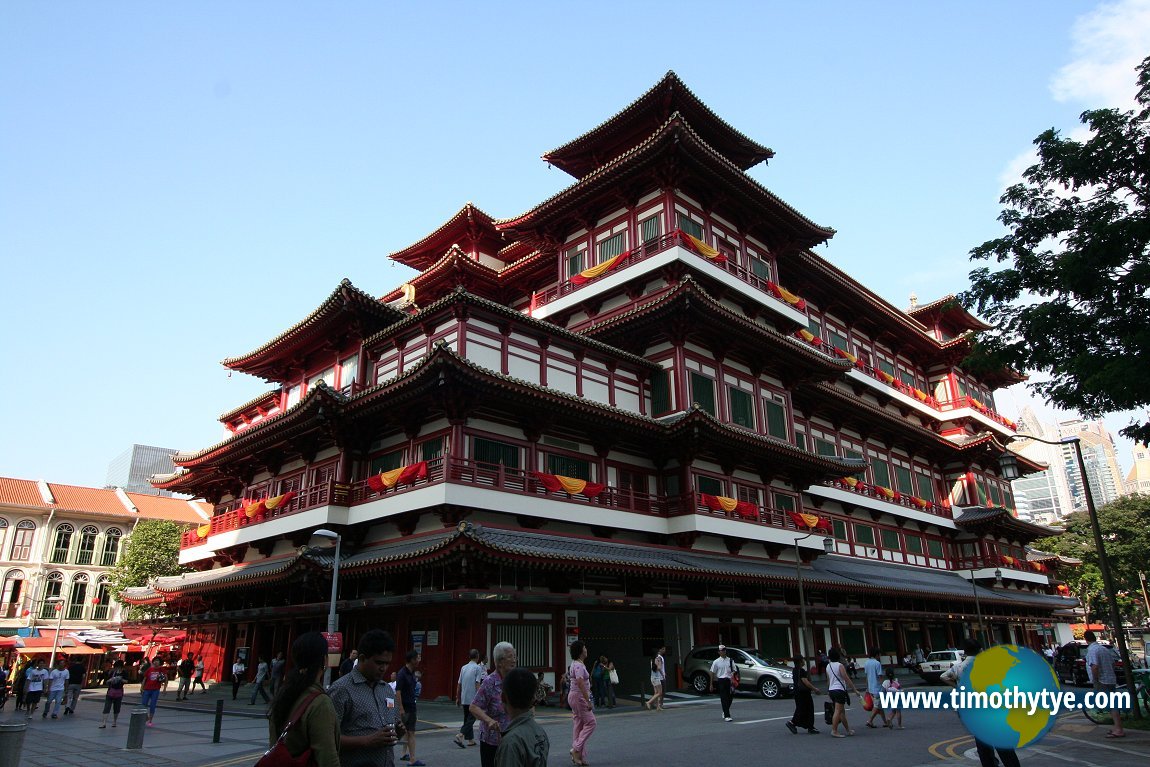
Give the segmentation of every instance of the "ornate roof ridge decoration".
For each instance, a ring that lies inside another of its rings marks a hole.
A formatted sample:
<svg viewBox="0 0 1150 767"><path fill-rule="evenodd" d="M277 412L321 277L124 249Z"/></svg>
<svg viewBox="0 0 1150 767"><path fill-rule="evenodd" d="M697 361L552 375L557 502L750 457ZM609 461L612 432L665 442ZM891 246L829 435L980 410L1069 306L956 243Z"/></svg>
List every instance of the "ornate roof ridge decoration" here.
<svg viewBox="0 0 1150 767"><path fill-rule="evenodd" d="M366 339L364 345L373 345L385 338L426 321L428 317L448 307L463 304L470 304L484 309L549 336L559 337L645 369L656 369L660 366L643 357L629 353L603 342L542 319L535 318L500 303L472 293L462 286L457 286L452 291L428 306Z"/></svg>
<svg viewBox="0 0 1150 767"><path fill-rule="evenodd" d="M230 448L242 443L250 450L258 449L258 444L273 426L276 432L296 424L313 410L322 407L323 403L341 404L347 401L346 397L321 381L315 386L310 388L301 400L286 410L252 425L211 446L192 453L178 452L172 456L173 463L178 467L190 469L202 464L226 448Z"/></svg>
<svg viewBox="0 0 1150 767"><path fill-rule="evenodd" d="M726 440L731 440L785 454L802 461L809 466L818 466L825 474L824 478L833 478L865 471L867 467L866 460L825 456L805 450L785 440L721 422L716 417L694 405L676 418L662 421L670 438L687 429L699 426L706 426Z"/></svg>
<svg viewBox="0 0 1150 767"><path fill-rule="evenodd" d="M423 290L432 290L451 280L454 273L456 282L449 290L475 280L485 282L498 289L502 287L499 271L472 258L456 244L452 244L438 259L419 274L412 278L409 283L416 288L415 295L416 301L427 300ZM403 296L403 286L384 295L381 300L388 303L398 300ZM433 293L432 300L437 300L441 297Z"/></svg>
<svg viewBox="0 0 1150 767"><path fill-rule="evenodd" d="M468 200L460 210L435 230L420 240L388 255L391 260L418 270L423 270L436 261L435 253L441 252L451 245L457 245L462 241L468 248L459 247L465 251L470 250L477 254L479 245L484 242L493 246L492 255L498 253L505 245L505 237L492 225L495 219Z"/></svg>
<svg viewBox="0 0 1150 767"><path fill-rule="evenodd" d="M376 298L355 287L346 277L322 303L305 318L258 348L246 354L225 359L221 362L227 368L266 377L277 361L277 348L288 342L306 338L309 333L317 330L326 323L338 320L348 311L360 318L371 318L373 326L392 322L405 316L403 312L383 304Z"/></svg>
<svg viewBox="0 0 1150 767"><path fill-rule="evenodd" d="M823 276L850 290L863 300L889 317L896 320L902 327L912 333L916 341L925 341L935 348L940 348L939 341L930 334L929 329L921 322L895 306L850 276L844 271L827 260L808 250L797 253L797 260L804 266L815 270Z"/></svg>
<svg viewBox="0 0 1150 767"><path fill-rule="evenodd" d="M956 327L960 327L966 330L987 330L993 327L975 316L961 303L956 295L949 294L931 302L909 308L906 313L926 325L925 317L934 320L947 316L953 321Z"/></svg>
<svg viewBox="0 0 1150 767"><path fill-rule="evenodd" d="M222 422L240 414L244 411L261 403L266 400L277 398L282 394L283 389L282 386L263 393L240 405L218 416L218 420Z"/></svg>
<svg viewBox="0 0 1150 767"><path fill-rule="evenodd" d="M961 508L962 513L954 518L955 525L969 531L985 530L990 527L1001 527L1006 530L1020 534L1028 535L1032 539L1063 535L1064 530L1022 520L1012 515L1008 508L997 506L974 506Z"/></svg>
<svg viewBox="0 0 1150 767"><path fill-rule="evenodd" d="M712 145L716 146L736 166L744 171L774 156L773 150L754 141L720 118L686 86L674 71L670 70L650 89L607 120L578 137L542 155L543 160L577 178L581 178L630 148L627 143L650 134L650 130L676 111L696 119Z"/></svg>
<svg viewBox="0 0 1150 767"><path fill-rule="evenodd" d="M674 112L650 137L519 216L494 222L498 229L529 239L526 235L547 224L549 219L571 214L570 209L601 194L618 192L617 186L625 181L628 176L643 173L646 165L658 159L667 151L674 151L679 169L693 162L713 174L722 174L728 183L727 198L729 205L738 197L746 204L757 208L759 223L768 224L786 238L791 247L800 248L812 247L833 237L835 230L815 223L752 178L706 143L692 128L680 112Z"/></svg>
<svg viewBox="0 0 1150 767"><path fill-rule="evenodd" d="M761 325L727 307L709 293L701 283L689 274L671 289L655 295L649 300L634 306L625 312L612 316L600 322L582 328L580 332L589 335L612 330L638 317L652 313L678 301L684 301L691 297L698 297L705 308L728 321L736 323L750 331L758 333L781 345L834 374L842 374L852 369L853 365L849 360L836 356L832 356L801 342L770 327Z"/></svg>
<svg viewBox="0 0 1150 767"><path fill-rule="evenodd" d="M309 554L293 553L271 559L225 566L208 570L190 572L172 576L157 577L149 586L127 588L120 595L121 601L130 604L147 604L160 598L165 600L211 590L218 586L241 583L246 586L281 580L292 572L312 562Z"/></svg>

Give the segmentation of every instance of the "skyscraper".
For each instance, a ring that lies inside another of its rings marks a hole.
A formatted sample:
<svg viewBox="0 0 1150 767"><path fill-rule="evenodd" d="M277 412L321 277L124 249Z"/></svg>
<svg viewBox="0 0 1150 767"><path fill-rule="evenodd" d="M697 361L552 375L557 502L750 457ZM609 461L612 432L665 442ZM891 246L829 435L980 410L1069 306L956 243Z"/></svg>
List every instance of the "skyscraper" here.
<svg viewBox="0 0 1150 767"><path fill-rule="evenodd" d="M174 449L136 444L117 456L109 465L105 487L119 487L126 491L171 497L173 493L155 488L148 480L153 475L170 473L175 469L170 457L179 451Z"/></svg>

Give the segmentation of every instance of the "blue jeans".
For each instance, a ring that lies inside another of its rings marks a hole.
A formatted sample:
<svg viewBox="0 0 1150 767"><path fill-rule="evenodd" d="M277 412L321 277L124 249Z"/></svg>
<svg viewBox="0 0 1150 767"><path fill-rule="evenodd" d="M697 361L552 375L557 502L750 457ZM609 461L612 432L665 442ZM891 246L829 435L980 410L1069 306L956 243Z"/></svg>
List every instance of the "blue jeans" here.
<svg viewBox="0 0 1150 767"><path fill-rule="evenodd" d="M141 695L141 705L147 708L149 713L148 718L150 721L154 715L159 699L160 689L154 690L142 690Z"/></svg>
<svg viewBox="0 0 1150 767"><path fill-rule="evenodd" d="M49 691L43 714L46 716L50 715L54 716L58 714L61 703L64 697L65 689Z"/></svg>

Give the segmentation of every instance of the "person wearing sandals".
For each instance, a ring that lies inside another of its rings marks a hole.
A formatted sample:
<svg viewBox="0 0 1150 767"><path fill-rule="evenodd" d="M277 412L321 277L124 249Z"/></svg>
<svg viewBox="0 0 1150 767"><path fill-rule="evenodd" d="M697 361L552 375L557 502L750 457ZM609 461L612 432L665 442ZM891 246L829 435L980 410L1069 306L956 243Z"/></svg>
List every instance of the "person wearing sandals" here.
<svg viewBox="0 0 1150 767"><path fill-rule="evenodd" d="M125 682L123 676L124 662L120 660L115 660L106 684L108 688L103 708L103 715L99 729L106 728L108 715L111 711L113 716L112 727L116 727L123 700Z"/></svg>
<svg viewBox="0 0 1150 767"><path fill-rule="evenodd" d="M653 655L651 662L651 682L653 689L653 693L650 699L644 704L648 710L663 710L664 687L666 676L665 661L663 655L665 647L660 646Z"/></svg>
<svg viewBox="0 0 1150 767"><path fill-rule="evenodd" d="M582 767L588 767L585 751L587 741L593 733L596 726L596 719L592 711L592 695L590 687L590 675L585 663L588 654L586 646L582 641L575 641L570 647L570 654L572 661L569 671L571 685L568 700L573 716L573 735L571 753L572 764Z"/></svg>
<svg viewBox="0 0 1150 767"><path fill-rule="evenodd" d="M845 709L849 700L848 687L858 696L858 690L848 676L846 667L841 661L842 656L837 647L832 647L828 653L829 661L827 665L828 689L828 694L834 705L834 712L831 725L831 736L838 738L852 736L856 733L850 728ZM840 723L845 731L845 734L839 732Z"/></svg>
<svg viewBox="0 0 1150 767"><path fill-rule="evenodd" d="M269 739L273 747L294 715L306 703L298 718L284 738L284 743L290 754L298 756L308 749L312 752L312 763L317 767L340 767L339 748L341 738L339 721L332 700L323 690L322 680L327 658L327 642L321 633L313 631L301 635L293 642L291 650L293 667L278 686L277 692L270 705L269 716Z"/></svg>
<svg viewBox="0 0 1150 767"><path fill-rule="evenodd" d="M882 685L882 689L892 695L892 701L896 707L889 709L887 713L888 726L900 730L904 729L903 725L901 708L897 707L897 700L893 697L901 690L901 686L896 677L894 667L887 668L887 676ZM897 720L897 727L894 726Z"/></svg>
<svg viewBox="0 0 1150 767"><path fill-rule="evenodd" d="M870 647L868 657L864 664L864 671L867 684L867 691L872 696L873 704L866 726L871 729L875 729L874 720L877 715L882 719L883 727L889 728L891 725L887 718L883 708L879 703L880 696L882 691L882 664L878 659L880 651L877 647Z"/></svg>
<svg viewBox="0 0 1150 767"><path fill-rule="evenodd" d="M810 675L806 667L805 658L801 655L795 655L792 659L795 665L793 673L795 682L794 691L795 710L790 721L784 723L792 734L797 734L799 727L806 729L809 734L819 734L819 730L814 727L814 713L813 694L823 694L810 682Z"/></svg>

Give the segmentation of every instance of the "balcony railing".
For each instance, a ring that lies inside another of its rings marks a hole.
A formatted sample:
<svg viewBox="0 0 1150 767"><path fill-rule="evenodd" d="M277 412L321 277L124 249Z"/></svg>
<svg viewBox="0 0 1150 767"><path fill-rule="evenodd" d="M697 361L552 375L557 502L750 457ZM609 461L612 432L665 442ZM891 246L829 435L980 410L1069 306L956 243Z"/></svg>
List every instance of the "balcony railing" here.
<svg viewBox="0 0 1150 767"><path fill-rule="evenodd" d="M1017 431L1017 424L987 407L981 402L969 396L962 396L952 401L941 402L933 396L908 384L878 368L874 367L819 338L807 339L801 331L795 335L801 340L826 354L843 357L852 361L855 370L941 413L969 407L1006 428Z"/></svg>
<svg viewBox="0 0 1150 767"><path fill-rule="evenodd" d="M189 548L204 543L208 537L220 533L239 529L246 526L294 514L303 511L329 505L347 505L347 486L332 481L299 491L296 496L287 504L273 510L266 510L250 518L244 509L251 501L235 501L223 506L221 512L213 516L211 520L184 533L181 540L181 548Z"/></svg>
<svg viewBox="0 0 1150 767"><path fill-rule="evenodd" d="M73 603L68 605L66 619L71 621L82 620L85 606L83 603Z"/></svg>
<svg viewBox="0 0 1150 767"><path fill-rule="evenodd" d="M852 485L844 479L835 479L822 483L825 485L906 508L946 518L952 518L950 509L933 501L902 493L886 488L859 481Z"/></svg>
<svg viewBox="0 0 1150 767"><path fill-rule="evenodd" d="M93 607L91 619L93 621L104 621L108 620L109 614L109 605L103 604L98 604Z"/></svg>
<svg viewBox="0 0 1150 767"><path fill-rule="evenodd" d="M958 557L955 563L955 570L987 569L996 568L1046 575L1050 575L1050 568L1041 563L1031 562L1020 557L992 553Z"/></svg>
<svg viewBox="0 0 1150 767"><path fill-rule="evenodd" d="M643 243L625 254L611 270L582 284L576 284L568 279L556 286L535 295L533 306L539 307L593 284L599 279L615 273L674 247L681 247L693 253L695 252L685 233L677 230ZM722 261L716 261L697 256L715 267L725 271L741 281L776 299L777 295L768 286L769 280L759 276L730 258Z"/></svg>

